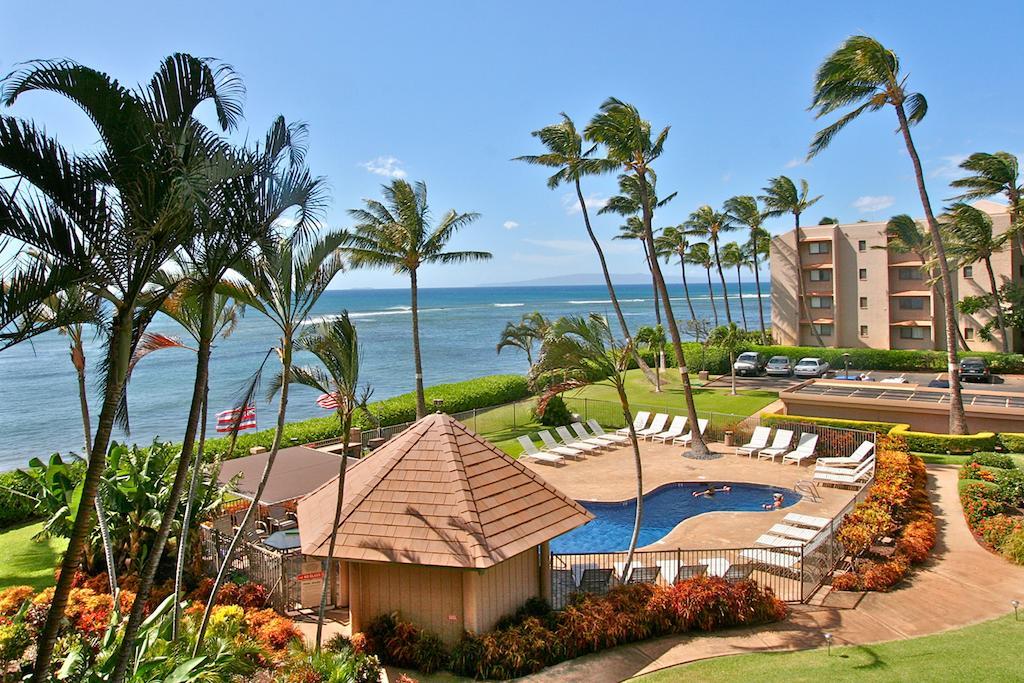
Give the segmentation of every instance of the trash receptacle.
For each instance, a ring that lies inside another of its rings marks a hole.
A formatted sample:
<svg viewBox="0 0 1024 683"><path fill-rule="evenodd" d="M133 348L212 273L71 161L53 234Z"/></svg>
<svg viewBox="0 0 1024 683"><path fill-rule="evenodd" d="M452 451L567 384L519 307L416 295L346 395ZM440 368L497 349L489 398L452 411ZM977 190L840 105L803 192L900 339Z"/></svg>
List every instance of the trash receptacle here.
<svg viewBox="0 0 1024 683"><path fill-rule="evenodd" d="M725 446L734 446L734 435L733 431L724 431L723 442Z"/></svg>

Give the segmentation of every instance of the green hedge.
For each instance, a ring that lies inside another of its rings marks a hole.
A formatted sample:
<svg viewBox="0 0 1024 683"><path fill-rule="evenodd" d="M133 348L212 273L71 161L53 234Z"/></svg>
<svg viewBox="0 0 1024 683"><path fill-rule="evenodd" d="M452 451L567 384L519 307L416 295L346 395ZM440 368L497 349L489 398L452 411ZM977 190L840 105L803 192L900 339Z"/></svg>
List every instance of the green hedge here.
<svg viewBox="0 0 1024 683"><path fill-rule="evenodd" d="M5 528L33 519L34 503L30 500L7 489L28 493L30 489L26 485L22 477L13 471L0 473L0 528Z"/></svg>
<svg viewBox="0 0 1024 683"><path fill-rule="evenodd" d="M998 442L998 438L994 432L981 432L971 435L953 435L911 431L908 425L899 425L890 432L891 435L903 437L911 451L929 453L969 454L981 451L993 451Z"/></svg>
<svg viewBox="0 0 1024 683"><path fill-rule="evenodd" d="M426 388L424 395L429 409L434 399L442 399L444 412L453 413L498 405L522 399L530 395L527 379L519 375L493 375L456 383L442 384ZM340 436L337 416L331 415L286 424L282 443L287 446L292 438L299 443L307 443ZM369 404L370 410L383 427L413 421L416 417L415 393L411 392ZM235 452L236 456L245 455L254 446L271 447L275 429L268 429L259 432L242 434L238 437ZM206 441L206 453L211 456L225 454L229 444L229 438L219 438ZM357 413L353 425L364 430L374 426L365 414Z"/></svg>
<svg viewBox="0 0 1024 683"><path fill-rule="evenodd" d="M776 414L762 414L760 421L763 426L773 426L781 423L792 422L803 422L833 427L869 431L873 431L879 434L888 434L900 424L876 421L865 421L846 419L826 418Z"/></svg>
<svg viewBox="0 0 1024 683"><path fill-rule="evenodd" d="M1004 432L998 434L998 439L1003 449L1006 451L1014 453L1024 453L1024 433L1014 433Z"/></svg>

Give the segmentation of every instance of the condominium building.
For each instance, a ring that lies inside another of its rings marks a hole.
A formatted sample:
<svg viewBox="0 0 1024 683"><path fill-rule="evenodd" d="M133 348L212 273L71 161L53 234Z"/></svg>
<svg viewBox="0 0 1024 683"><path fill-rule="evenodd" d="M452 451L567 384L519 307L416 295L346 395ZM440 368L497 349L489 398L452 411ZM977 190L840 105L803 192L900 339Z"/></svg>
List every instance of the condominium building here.
<svg viewBox="0 0 1024 683"><path fill-rule="evenodd" d="M885 222L864 222L848 224L801 227L798 245L795 230L773 237L770 248L772 321L773 335L780 344L818 346L815 329L825 346L920 350L945 348L945 327L940 283L931 286L920 257L913 253L895 253L889 249ZM992 341L983 341L978 332L993 316L988 311L969 316L957 313L959 332L970 351L1000 351L1003 345L997 328ZM953 284L955 299L990 293L989 278L983 262L957 268ZM1009 244L991 259L998 286L1011 280L1024 281L1024 266L1019 251ZM1002 234L1010 225L1006 206L982 199L972 205L992 216L994 233ZM1010 332L1010 350L1019 352L1023 347L1019 333ZM803 303L800 299L798 277L802 280ZM800 270L795 249L800 248Z"/></svg>

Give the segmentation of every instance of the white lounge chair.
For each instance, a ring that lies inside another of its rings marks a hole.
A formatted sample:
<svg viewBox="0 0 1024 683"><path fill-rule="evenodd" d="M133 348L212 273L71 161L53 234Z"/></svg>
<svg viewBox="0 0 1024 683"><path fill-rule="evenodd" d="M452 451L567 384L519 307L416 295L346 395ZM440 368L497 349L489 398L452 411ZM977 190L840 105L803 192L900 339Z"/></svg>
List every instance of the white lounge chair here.
<svg viewBox="0 0 1024 683"><path fill-rule="evenodd" d="M687 420L687 416L675 416L668 429L652 436L650 441L655 442L659 441L665 443L683 434Z"/></svg>
<svg viewBox="0 0 1024 683"><path fill-rule="evenodd" d="M862 481L870 477L876 460L872 457L866 460L858 467L852 470L845 468L816 468L814 475L814 480L823 484L839 486L859 486Z"/></svg>
<svg viewBox="0 0 1024 683"><path fill-rule="evenodd" d="M801 526L820 530L831 524L832 520L827 518L805 515L797 513L787 513L783 519L783 521L795 526Z"/></svg>
<svg viewBox="0 0 1024 683"><path fill-rule="evenodd" d="M875 447L874 443L870 441L863 441L853 453L847 457L825 457L816 459L816 465L821 466L837 467L856 466L861 464L865 457L871 454Z"/></svg>
<svg viewBox="0 0 1024 683"><path fill-rule="evenodd" d="M542 462L554 465L560 464L564 464L564 458L560 455L541 451L537 449L534 443L530 440L528 436L524 435L517 438L517 440L523 449L523 453L521 457L528 458L538 462Z"/></svg>
<svg viewBox="0 0 1024 683"><path fill-rule="evenodd" d="M690 431L674 439L673 444L686 446L691 442L693 437L692 432L692 426ZM701 435L703 435L709 423L709 419L698 418L698 430Z"/></svg>
<svg viewBox="0 0 1024 683"><path fill-rule="evenodd" d="M784 569L792 569L801 561L799 556L783 553L767 549L749 549L741 551L740 555L746 558L754 561L760 564L772 566Z"/></svg>
<svg viewBox="0 0 1024 683"><path fill-rule="evenodd" d="M815 451L819 436L812 433L805 433L800 436L797 447L792 451L783 455L782 460L783 464L790 462L794 464L800 464L804 461L814 456Z"/></svg>
<svg viewBox="0 0 1024 683"><path fill-rule="evenodd" d="M563 444L567 447L587 452L593 452L608 446L605 442L596 443L592 443L580 440L573 436L565 426L559 426L554 429Z"/></svg>
<svg viewBox="0 0 1024 683"><path fill-rule="evenodd" d="M769 459L774 460L775 457L783 454L788 450L792 441L793 434L792 430L780 429L776 431L771 446L761 449L758 454L758 459Z"/></svg>
<svg viewBox="0 0 1024 683"><path fill-rule="evenodd" d="M749 442L736 448L736 455L744 454L749 457L757 453L762 449L767 447L771 432L771 428L766 426L757 426L754 431Z"/></svg>
<svg viewBox="0 0 1024 683"><path fill-rule="evenodd" d="M644 429L651 415L650 411L639 411L635 417L633 423L633 429L638 432ZM630 433L630 429L628 427L616 430L616 435L624 435L628 437Z"/></svg>
<svg viewBox="0 0 1024 683"><path fill-rule="evenodd" d="M583 457L583 453L581 449L567 447L559 444L547 430L543 430L537 434L543 443L547 452L554 453L567 457L578 459Z"/></svg>
<svg viewBox="0 0 1024 683"><path fill-rule="evenodd" d="M800 541L811 541L821 530L809 529L782 524L774 524L767 532L773 535L793 539Z"/></svg>
<svg viewBox="0 0 1024 683"><path fill-rule="evenodd" d="M669 414L659 414L655 415L651 423L650 427L637 431L637 437L645 439L651 437L664 431L666 423L668 422Z"/></svg>
<svg viewBox="0 0 1024 683"><path fill-rule="evenodd" d="M607 433L595 419L591 419L586 422L596 438L601 438L619 444L625 444L629 442L629 436L625 436L618 434Z"/></svg>
<svg viewBox="0 0 1024 683"><path fill-rule="evenodd" d="M796 540L770 534L763 534L755 540L755 544L778 548L795 549L803 544L803 542Z"/></svg>
<svg viewBox="0 0 1024 683"><path fill-rule="evenodd" d="M572 431L581 441L595 443L600 443L603 447L612 448L619 446L621 443L602 436L591 435L581 423L577 422L570 425Z"/></svg>

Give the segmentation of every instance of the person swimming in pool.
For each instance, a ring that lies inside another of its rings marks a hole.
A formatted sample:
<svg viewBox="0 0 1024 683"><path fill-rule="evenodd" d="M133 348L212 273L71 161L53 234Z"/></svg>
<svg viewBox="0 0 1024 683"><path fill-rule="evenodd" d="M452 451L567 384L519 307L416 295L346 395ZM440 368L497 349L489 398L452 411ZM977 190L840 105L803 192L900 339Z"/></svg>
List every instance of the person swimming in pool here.
<svg viewBox="0 0 1024 683"><path fill-rule="evenodd" d="M727 493L731 491L731 486L725 485L716 489L714 485L710 485L706 490L700 491L694 491L692 494L693 497L711 497L718 493Z"/></svg>
<svg viewBox="0 0 1024 683"><path fill-rule="evenodd" d="M784 502L783 494L779 493L774 493L772 502L761 505L764 510L770 510L777 509L781 508Z"/></svg>

